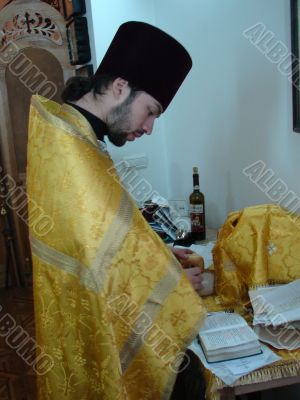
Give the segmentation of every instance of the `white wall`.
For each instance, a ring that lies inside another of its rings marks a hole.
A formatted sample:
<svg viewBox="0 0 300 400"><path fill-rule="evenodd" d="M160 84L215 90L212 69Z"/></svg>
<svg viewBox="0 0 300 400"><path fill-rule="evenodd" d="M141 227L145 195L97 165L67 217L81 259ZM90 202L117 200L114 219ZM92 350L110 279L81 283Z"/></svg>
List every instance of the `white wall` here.
<svg viewBox="0 0 300 400"><path fill-rule="evenodd" d="M157 24L182 41L191 53L194 63L193 69L185 86L165 117L165 134L167 142L170 186L170 196L176 198L186 198L191 190L191 171L193 164L200 167L201 185L206 197L208 225L216 227L222 223L229 211L254 204L270 202L270 199L242 174L243 168L257 160L262 159L270 169L274 170L276 178L280 178L300 196L300 182L298 177L300 164L300 134L292 133L292 94L291 85L286 77L282 76L274 65L243 36L241 32L261 21L267 29L274 32L276 40L280 40L290 47L290 33L289 0L185 0L155 0L157 20Z"/></svg>
<svg viewBox="0 0 300 400"><path fill-rule="evenodd" d="M155 13L153 0L87 0L87 16L89 20L89 26L94 66L94 70L103 57L117 29L123 22L131 20L141 21L155 24ZM148 158L148 168L138 171L140 179L144 178L153 186L153 191L158 191L163 197L168 197L167 184L167 163L164 150L164 139L160 132L161 130L161 123L159 120L155 125L152 135L150 137L146 135L135 142L129 143L125 146L121 148L116 148L108 143L108 149L115 162L119 162L125 157L129 157L137 155L146 155Z"/></svg>
<svg viewBox="0 0 300 400"><path fill-rule="evenodd" d="M242 169L259 159L275 172L275 178L281 178L300 198L300 182L298 178L300 163L300 134L292 133L292 95L291 84L265 56L242 35L243 31L259 22L274 33L274 38L290 47L290 26L289 1L285 0L172 0L117 0L107 1L91 0L97 64L102 57L117 27L126 20L134 19L152 23L172 34L189 50L194 62L193 69L167 111L156 126L151 137L144 137L119 149L111 148L113 158L118 161L121 157L137 154L147 154L149 158L149 168L141 172L161 194L171 199L187 199L192 187L191 171L194 165L200 168L201 187L206 196L208 226L217 227L222 224L228 212L254 204L271 202L267 196L243 175Z"/></svg>

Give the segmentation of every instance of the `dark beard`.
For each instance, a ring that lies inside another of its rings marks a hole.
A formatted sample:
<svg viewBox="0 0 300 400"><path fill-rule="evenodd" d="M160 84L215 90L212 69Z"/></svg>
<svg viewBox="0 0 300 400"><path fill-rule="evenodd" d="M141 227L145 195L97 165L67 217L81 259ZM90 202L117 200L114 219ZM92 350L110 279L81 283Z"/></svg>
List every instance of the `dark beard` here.
<svg viewBox="0 0 300 400"><path fill-rule="evenodd" d="M131 113L132 103L138 92L132 90L129 95L122 104L113 108L110 112L107 119L107 129L108 127L107 136L111 143L118 147L122 147L126 143L128 134L130 133L131 125L130 117Z"/></svg>
<svg viewBox="0 0 300 400"><path fill-rule="evenodd" d="M122 147L126 143L127 139L127 133L116 133L108 131L107 136L110 142L116 146L118 147Z"/></svg>

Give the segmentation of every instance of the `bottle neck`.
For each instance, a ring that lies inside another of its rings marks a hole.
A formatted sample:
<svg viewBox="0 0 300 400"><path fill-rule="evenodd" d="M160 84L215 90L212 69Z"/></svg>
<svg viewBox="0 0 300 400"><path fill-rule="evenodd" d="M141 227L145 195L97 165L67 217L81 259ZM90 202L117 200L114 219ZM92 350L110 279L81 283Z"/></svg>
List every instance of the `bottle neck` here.
<svg viewBox="0 0 300 400"><path fill-rule="evenodd" d="M200 190L199 181L199 174L193 174L193 189L196 190Z"/></svg>

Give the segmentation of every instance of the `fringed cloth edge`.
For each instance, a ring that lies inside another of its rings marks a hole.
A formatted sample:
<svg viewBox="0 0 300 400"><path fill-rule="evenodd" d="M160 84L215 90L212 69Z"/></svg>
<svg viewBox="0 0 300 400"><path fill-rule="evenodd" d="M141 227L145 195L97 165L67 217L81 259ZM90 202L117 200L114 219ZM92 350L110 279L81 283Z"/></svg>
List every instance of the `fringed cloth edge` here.
<svg viewBox="0 0 300 400"><path fill-rule="evenodd" d="M280 360L282 361L278 361L273 365L267 366L252 372L244 376L239 379L232 385L229 387L234 387L241 386L258 383L264 383L276 379L298 376L300 373L300 361L294 361L288 360L284 361ZM228 386L220 379L214 376L214 381L213 386L216 391Z"/></svg>

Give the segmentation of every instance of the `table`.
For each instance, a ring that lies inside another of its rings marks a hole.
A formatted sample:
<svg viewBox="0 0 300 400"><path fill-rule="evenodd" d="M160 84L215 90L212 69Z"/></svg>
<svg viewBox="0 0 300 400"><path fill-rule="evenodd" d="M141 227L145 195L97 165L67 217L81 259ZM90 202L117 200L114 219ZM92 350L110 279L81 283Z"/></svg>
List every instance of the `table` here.
<svg viewBox="0 0 300 400"><path fill-rule="evenodd" d="M210 371L205 369L204 372L207 388L207 400L234 400L239 395L252 393L251 400L259 400L261 391L300 383L300 349L293 351L271 349L283 359L272 364L252 372L237 380L232 386L228 386ZM208 311L220 311L224 309L220 305L216 296L209 296L203 299ZM245 319L249 321L249 317L243 307L239 306L234 310L242 315Z"/></svg>
<svg viewBox="0 0 300 400"><path fill-rule="evenodd" d="M295 384L300 383L300 375L296 375L298 376L275 379L270 381L252 384L242 385L238 385L234 387L225 387L219 390L219 396L220 400L232 400L236 399L236 396L244 394L254 394L251 396L251 400L259 400L261 396L260 395L260 391L276 388Z"/></svg>

